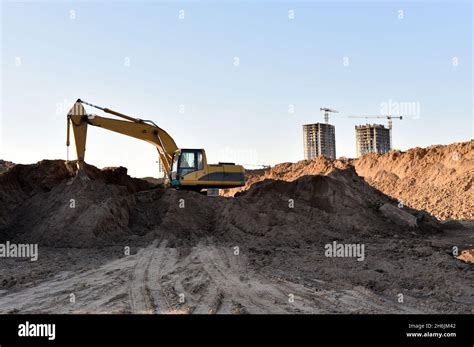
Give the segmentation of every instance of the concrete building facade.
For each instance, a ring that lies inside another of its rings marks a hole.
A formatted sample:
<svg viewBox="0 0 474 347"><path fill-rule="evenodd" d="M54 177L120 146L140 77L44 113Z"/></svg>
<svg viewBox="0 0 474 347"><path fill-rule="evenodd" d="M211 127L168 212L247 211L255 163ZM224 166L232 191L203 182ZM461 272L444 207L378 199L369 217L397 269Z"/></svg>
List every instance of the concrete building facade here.
<svg viewBox="0 0 474 347"><path fill-rule="evenodd" d="M391 151L390 130L379 124L366 124L364 125L355 126L356 136L356 143L357 157L361 156L368 153L374 153L383 154Z"/></svg>
<svg viewBox="0 0 474 347"><path fill-rule="evenodd" d="M333 125L320 123L313 124L309 124L303 125L304 156L305 159L312 159L318 156L322 155L332 159L336 159L335 132L335 128Z"/></svg>
<svg viewBox="0 0 474 347"><path fill-rule="evenodd" d="M161 158L159 158L158 161L158 178L162 178L165 177L165 172L163 164L161 160Z"/></svg>

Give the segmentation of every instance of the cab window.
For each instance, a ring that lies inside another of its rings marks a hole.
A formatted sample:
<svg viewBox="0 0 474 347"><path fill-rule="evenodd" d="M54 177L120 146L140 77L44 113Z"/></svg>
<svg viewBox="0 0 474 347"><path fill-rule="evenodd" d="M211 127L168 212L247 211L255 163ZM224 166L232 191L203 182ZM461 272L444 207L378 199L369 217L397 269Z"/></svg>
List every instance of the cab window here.
<svg viewBox="0 0 474 347"><path fill-rule="evenodd" d="M202 152L198 152L197 155L197 168L198 170L202 170L203 168L203 163Z"/></svg>
<svg viewBox="0 0 474 347"><path fill-rule="evenodd" d="M182 152L180 159L180 175L183 176L187 174L196 170L196 162L195 153L193 152Z"/></svg>
<svg viewBox="0 0 474 347"><path fill-rule="evenodd" d="M178 159L175 155L173 162L171 174L171 178L173 179L177 179L178 165Z"/></svg>

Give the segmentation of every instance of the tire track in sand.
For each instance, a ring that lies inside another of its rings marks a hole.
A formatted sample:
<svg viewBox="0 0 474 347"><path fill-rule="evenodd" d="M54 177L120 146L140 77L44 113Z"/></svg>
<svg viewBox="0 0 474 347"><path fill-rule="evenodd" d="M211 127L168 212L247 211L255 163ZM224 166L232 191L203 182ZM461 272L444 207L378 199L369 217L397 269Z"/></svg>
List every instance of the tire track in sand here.
<svg viewBox="0 0 474 347"><path fill-rule="evenodd" d="M129 291L128 289L129 296L130 310L132 314L151 314L156 313L156 309L154 301L150 294L150 290L148 286L149 269L152 261L156 255L157 251L158 240L155 240L151 245L141 250L136 254L137 260L134 268L132 272L129 284Z"/></svg>

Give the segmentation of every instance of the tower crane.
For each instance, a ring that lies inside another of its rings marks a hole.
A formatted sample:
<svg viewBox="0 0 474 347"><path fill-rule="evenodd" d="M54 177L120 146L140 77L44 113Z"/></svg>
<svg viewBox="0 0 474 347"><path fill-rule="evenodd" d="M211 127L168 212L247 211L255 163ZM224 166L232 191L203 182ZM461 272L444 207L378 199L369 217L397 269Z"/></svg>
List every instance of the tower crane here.
<svg viewBox="0 0 474 347"><path fill-rule="evenodd" d="M328 124L329 122L329 113L339 113L339 111L330 109L328 108L322 107L321 106L320 111L324 111L324 115L325 123Z"/></svg>

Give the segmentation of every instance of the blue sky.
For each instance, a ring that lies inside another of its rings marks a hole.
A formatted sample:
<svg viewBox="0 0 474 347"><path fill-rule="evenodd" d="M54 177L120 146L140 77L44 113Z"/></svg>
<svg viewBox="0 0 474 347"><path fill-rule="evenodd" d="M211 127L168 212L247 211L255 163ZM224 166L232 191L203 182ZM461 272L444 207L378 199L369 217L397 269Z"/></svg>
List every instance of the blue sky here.
<svg viewBox="0 0 474 347"><path fill-rule="evenodd" d="M347 115L380 114L383 102L398 105L415 105L415 111L393 124L394 147L401 149L470 140L473 134L472 71L472 26L473 10L471 1L309 1L299 2L273 1L114 2L59 2L49 1L27 2L1 1L1 79L0 158L20 163L29 163L44 159L66 158L65 136L66 114L73 102L78 98L134 116L153 120L173 136L180 148L206 148L209 161L236 161L243 164L272 164L303 159L302 124L324 121L319 108L325 106L340 110L329 121L336 126L336 156L355 157L355 124L365 123L366 119L350 119ZM85 161L100 167L124 165L135 176L157 175L156 150L148 144L100 129L90 127ZM70 158L75 159L74 147L70 148ZM184 19L179 18L180 10L184 10ZM290 9L295 18L289 19Z"/></svg>

